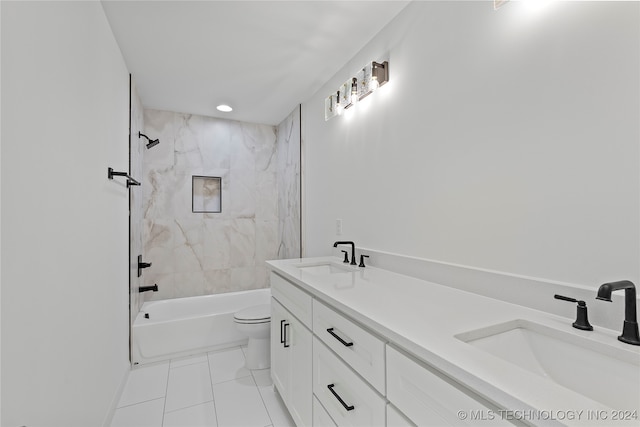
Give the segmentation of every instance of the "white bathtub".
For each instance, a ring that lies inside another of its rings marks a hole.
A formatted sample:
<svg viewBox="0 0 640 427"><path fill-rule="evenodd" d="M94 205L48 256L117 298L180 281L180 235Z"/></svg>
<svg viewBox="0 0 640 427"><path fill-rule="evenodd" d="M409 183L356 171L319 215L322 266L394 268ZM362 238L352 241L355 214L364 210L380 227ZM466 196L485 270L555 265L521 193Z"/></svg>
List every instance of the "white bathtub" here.
<svg viewBox="0 0 640 427"><path fill-rule="evenodd" d="M203 296L145 302L135 320L132 329L132 363L137 364L148 363L245 344L248 340L237 332L233 318L235 311L254 305L270 303L270 289L254 290ZM150 318L144 318L146 313Z"/></svg>

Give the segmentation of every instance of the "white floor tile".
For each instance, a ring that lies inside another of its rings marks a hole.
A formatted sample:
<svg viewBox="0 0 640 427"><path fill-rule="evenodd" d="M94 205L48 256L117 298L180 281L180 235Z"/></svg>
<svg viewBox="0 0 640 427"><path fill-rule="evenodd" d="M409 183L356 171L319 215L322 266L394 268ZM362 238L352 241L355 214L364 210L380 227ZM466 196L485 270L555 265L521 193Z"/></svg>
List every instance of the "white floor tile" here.
<svg viewBox="0 0 640 427"><path fill-rule="evenodd" d="M211 380L213 384L229 381L233 379L245 377L251 375L250 371L245 366L245 358L243 352L240 347L236 347L232 348L208 353L208 357L211 371Z"/></svg>
<svg viewBox="0 0 640 427"><path fill-rule="evenodd" d="M130 373L125 387L117 408L134 404L148 401L164 397L167 389L167 380L169 368L169 362L163 362L163 363L133 368Z"/></svg>
<svg viewBox="0 0 640 427"><path fill-rule="evenodd" d="M268 412L270 419L274 426L283 427L295 427L295 423L291 417L280 396L274 389L269 369L261 370L251 371L255 380L264 403Z"/></svg>
<svg viewBox="0 0 640 427"><path fill-rule="evenodd" d="M212 401L213 399L208 363L205 362L177 367L170 370L168 384L166 400L165 412L169 412L207 402Z"/></svg>
<svg viewBox="0 0 640 427"><path fill-rule="evenodd" d="M120 408L115 411L114 416L112 420L111 427L162 427L163 418L164 398L158 399Z"/></svg>
<svg viewBox="0 0 640 427"><path fill-rule="evenodd" d="M209 402L202 404L178 410L171 412L165 413L163 427L217 427L217 423L214 404L213 402Z"/></svg>
<svg viewBox="0 0 640 427"><path fill-rule="evenodd" d="M191 364L202 363L207 362L207 354L197 354L199 355L194 355L181 358L173 359L171 361L170 367L171 369Z"/></svg>
<svg viewBox="0 0 640 427"><path fill-rule="evenodd" d="M254 380L252 376L249 376L213 385L214 398L217 414L219 426L265 427L272 424Z"/></svg>

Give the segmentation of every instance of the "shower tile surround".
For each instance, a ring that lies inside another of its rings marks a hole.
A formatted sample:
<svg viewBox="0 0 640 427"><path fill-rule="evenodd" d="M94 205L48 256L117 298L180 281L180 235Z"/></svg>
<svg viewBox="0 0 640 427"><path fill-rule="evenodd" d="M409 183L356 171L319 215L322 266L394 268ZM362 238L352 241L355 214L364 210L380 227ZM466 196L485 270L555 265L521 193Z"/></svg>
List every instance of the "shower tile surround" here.
<svg viewBox="0 0 640 427"><path fill-rule="evenodd" d="M298 256L300 249L299 206L299 107L277 127L178 113L148 109L144 111L145 134L160 139L160 144L144 152L142 184L144 221L143 239L145 260L153 264L143 273L144 285L158 284L159 290L147 299L166 299L220 293L268 287L268 273L263 261L288 257L292 252ZM209 176L222 177L222 213L192 213L192 176Z"/></svg>

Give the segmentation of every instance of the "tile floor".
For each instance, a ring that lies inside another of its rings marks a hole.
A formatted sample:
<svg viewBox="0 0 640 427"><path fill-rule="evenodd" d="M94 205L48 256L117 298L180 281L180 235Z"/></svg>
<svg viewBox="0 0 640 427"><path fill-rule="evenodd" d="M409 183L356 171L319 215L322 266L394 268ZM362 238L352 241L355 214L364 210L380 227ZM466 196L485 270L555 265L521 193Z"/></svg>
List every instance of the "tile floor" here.
<svg viewBox="0 0 640 427"><path fill-rule="evenodd" d="M246 348L236 347L134 368L131 372L112 421L111 427L224 427L231 426L254 427L291 427L295 426L280 397L274 390L268 369L251 371L244 367Z"/></svg>

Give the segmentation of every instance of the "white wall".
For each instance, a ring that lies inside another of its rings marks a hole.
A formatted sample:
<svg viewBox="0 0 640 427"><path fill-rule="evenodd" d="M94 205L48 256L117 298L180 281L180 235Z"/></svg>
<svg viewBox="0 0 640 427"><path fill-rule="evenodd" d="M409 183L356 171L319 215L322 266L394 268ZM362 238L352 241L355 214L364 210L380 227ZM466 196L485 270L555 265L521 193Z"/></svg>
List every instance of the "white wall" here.
<svg viewBox="0 0 640 427"><path fill-rule="evenodd" d="M490 2L413 2L303 106L305 243L306 256L329 255L335 236L335 218L343 219L344 234L339 239L352 239L361 247L511 273L596 287L602 282L623 279L640 280L640 240L639 57L640 53L639 2L554 2L538 12L524 10L527 2L511 2L494 12ZM324 99L370 60L390 60L390 82L345 115L324 122Z"/></svg>
<svg viewBox="0 0 640 427"><path fill-rule="evenodd" d="M107 168L128 169L128 74L99 2L2 2L2 266L2 426L100 426L108 419L110 406L128 370L128 191L121 181L107 180Z"/></svg>

